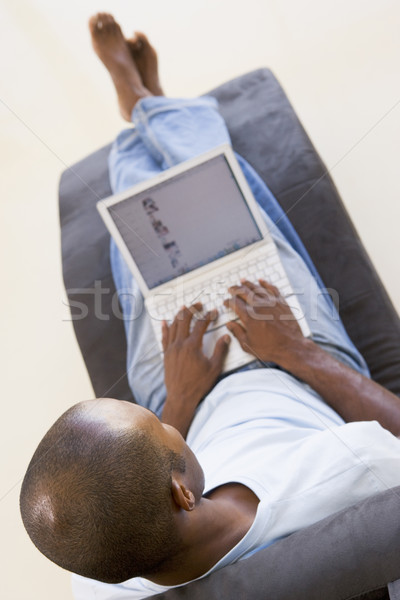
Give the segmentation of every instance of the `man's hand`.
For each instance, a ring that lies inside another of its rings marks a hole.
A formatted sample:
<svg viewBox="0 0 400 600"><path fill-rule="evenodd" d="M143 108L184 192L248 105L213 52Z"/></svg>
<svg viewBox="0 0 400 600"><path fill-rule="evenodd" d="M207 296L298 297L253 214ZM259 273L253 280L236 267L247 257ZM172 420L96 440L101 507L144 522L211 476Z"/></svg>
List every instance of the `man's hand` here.
<svg viewBox="0 0 400 600"><path fill-rule="evenodd" d="M222 369L224 360L228 351L230 339L228 335L223 336L217 341L212 358L206 357L202 349L203 337L211 321L217 317L217 311L211 312L198 318L191 332L191 324L193 317L202 307L200 302L189 308L183 306L170 326L164 321L162 327L162 342L164 353L164 359L165 383L167 391L167 397L162 416L162 421L174 426L185 436L197 406L204 396L210 391Z"/></svg>
<svg viewBox="0 0 400 600"><path fill-rule="evenodd" d="M224 301L225 305L235 312L240 319L241 323L233 321L227 324L229 331L237 338L243 349L263 361L271 361L284 366L289 354L302 343L304 339L299 326L292 312L277 288L263 280L260 280L258 286L248 281L243 281L241 285L229 288L232 297Z"/></svg>
<svg viewBox="0 0 400 600"><path fill-rule="evenodd" d="M226 326L239 341L244 349L264 361L271 361L281 366L314 389L346 421L363 421L376 420L395 435L400 437L400 399L381 386L335 359L310 339L304 337L288 306L275 287L260 279L260 284L256 285L244 280L241 285L228 288L233 297L224 302L239 316L241 323L229 322Z"/></svg>

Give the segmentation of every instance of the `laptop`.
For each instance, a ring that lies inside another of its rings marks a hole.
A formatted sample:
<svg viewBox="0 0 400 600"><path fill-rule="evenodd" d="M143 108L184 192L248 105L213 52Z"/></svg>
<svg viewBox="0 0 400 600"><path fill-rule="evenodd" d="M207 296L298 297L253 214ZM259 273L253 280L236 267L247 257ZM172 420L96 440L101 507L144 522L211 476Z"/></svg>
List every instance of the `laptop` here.
<svg viewBox="0 0 400 600"><path fill-rule="evenodd" d="M257 282L257 278L263 278L277 287L288 303L304 335L309 337L310 331L297 298L294 294L281 262L275 245L230 145L225 144L173 167L119 194L111 196L97 203L98 210L136 280L144 298L158 344L158 351L162 351L161 326L163 319L170 323L182 306L202 302L204 312L216 307L220 313L217 319L211 323L203 339L203 349L206 355L211 356L216 340L227 331L225 323L238 317L222 304L228 296L228 288L244 278ZM256 360L254 356L243 351L236 339L232 338L223 369L224 374Z"/></svg>

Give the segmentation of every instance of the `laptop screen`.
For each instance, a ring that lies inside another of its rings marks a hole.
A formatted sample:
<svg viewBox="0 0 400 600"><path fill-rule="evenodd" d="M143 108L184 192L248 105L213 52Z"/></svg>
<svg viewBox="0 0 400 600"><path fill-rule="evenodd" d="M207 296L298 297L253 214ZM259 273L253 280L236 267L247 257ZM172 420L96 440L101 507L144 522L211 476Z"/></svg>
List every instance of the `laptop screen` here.
<svg viewBox="0 0 400 600"><path fill-rule="evenodd" d="M227 161L223 155L219 155L188 170L109 207L110 214L149 289L153 288L262 239L262 235L251 213Z"/></svg>

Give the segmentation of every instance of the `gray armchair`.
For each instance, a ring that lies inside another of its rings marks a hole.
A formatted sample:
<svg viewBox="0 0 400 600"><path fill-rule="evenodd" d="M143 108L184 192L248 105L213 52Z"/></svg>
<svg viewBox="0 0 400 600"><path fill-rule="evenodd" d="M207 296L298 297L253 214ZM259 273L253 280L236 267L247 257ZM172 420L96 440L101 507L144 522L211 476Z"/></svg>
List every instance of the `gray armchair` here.
<svg viewBox="0 0 400 600"><path fill-rule="evenodd" d="M367 361L373 379L400 396L400 321L360 241L329 175L294 112L282 88L269 70L262 68L224 84L211 92L219 100L221 112L227 123L235 150L247 159L266 182L290 218L327 286L336 290L339 298L339 311L350 336ZM226 599L317 600L361 599L400 598L399 585L396 581L400 576L400 487L378 495L294 534L257 553L248 559L222 569L206 578L154 597L175 600L179 598L216 600ZM76 335L96 396L109 396L134 401L125 376L126 345L122 321L114 316L110 306L115 292L108 256L109 236L95 209L96 201L110 194L107 161L110 146L106 146L62 173L60 185L60 211L64 281L71 307ZM94 317L94 295L87 290L96 286L102 287L102 321ZM83 313L79 301L87 307L87 314Z"/></svg>

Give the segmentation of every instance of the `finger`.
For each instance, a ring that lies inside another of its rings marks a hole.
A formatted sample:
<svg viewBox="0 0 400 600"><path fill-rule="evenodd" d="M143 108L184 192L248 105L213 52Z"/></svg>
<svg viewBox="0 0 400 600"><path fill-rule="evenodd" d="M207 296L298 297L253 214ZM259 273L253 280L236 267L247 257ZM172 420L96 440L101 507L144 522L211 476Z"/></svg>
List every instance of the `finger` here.
<svg viewBox="0 0 400 600"><path fill-rule="evenodd" d="M229 308L237 314L243 322L247 317L247 306L246 302L239 297L235 296L224 300L224 305Z"/></svg>
<svg viewBox="0 0 400 600"><path fill-rule="evenodd" d="M193 316L193 312L188 307L184 306L178 313L176 317L177 321L176 338L184 339L188 336L190 328L190 324Z"/></svg>
<svg viewBox="0 0 400 600"><path fill-rule="evenodd" d="M200 301L191 305L186 311L184 317L178 326L178 336L183 337L188 337L190 330L190 325L192 321L193 316L200 315L203 308L203 305Z"/></svg>
<svg viewBox="0 0 400 600"><path fill-rule="evenodd" d="M182 317L183 313L183 312L186 308L184 305L176 314L171 323L169 327L169 343L171 343L175 341L177 337L178 333L178 325Z"/></svg>
<svg viewBox="0 0 400 600"><path fill-rule="evenodd" d="M217 340L211 360L212 365L214 370L219 374L222 370L223 364L229 350L231 340L230 336L226 334Z"/></svg>
<svg viewBox="0 0 400 600"><path fill-rule="evenodd" d="M238 341L244 351L253 355L256 356L255 352L251 348L248 342L247 333L244 327L236 321L233 321L226 324L227 329L231 332Z"/></svg>
<svg viewBox="0 0 400 600"><path fill-rule="evenodd" d="M280 296L280 292L278 288L269 283L265 280L263 279L259 279L259 282L262 287L263 288L274 295L274 296L278 297Z"/></svg>
<svg viewBox="0 0 400 600"><path fill-rule="evenodd" d="M258 286L252 282L249 282L251 281L245 279L241 279L241 284L245 286L251 290L255 291L256 290Z"/></svg>
<svg viewBox="0 0 400 600"><path fill-rule="evenodd" d="M263 297L267 296L271 294L271 291L267 289L261 285L261 279L260 281L259 279L257 284L252 283L247 280L242 280L241 283L245 286L252 290L254 294L254 296L259 296ZM269 284L268 284L272 290L276 290L277 288Z"/></svg>
<svg viewBox="0 0 400 600"><path fill-rule="evenodd" d="M234 297L238 296L244 300L248 305L252 306L256 306L259 302L260 297L264 298L267 294L266 290L258 284L258 285L246 280L242 280L241 286L233 286L228 290Z"/></svg>
<svg viewBox="0 0 400 600"><path fill-rule="evenodd" d="M169 343L171 343L175 340L177 329L177 324L176 315L169 326Z"/></svg>
<svg viewBox="0 0 400 600"><path fill-rule="evenodd" d="M238 297L245 301L245 302L250 303L253 301L254 297L254 291L245 285L243 284L239 286L235 285L228 288L229 293L234 297Z"/></svg>
<svg viewBox="0 0 400 600"><path fill-rule="evenodd" d="M162 343L163 351L165 352L168 346L169 330L169 328L167 323L164 319L162 322Z"/></svg>
<svg viewBox="0 0 400 600"><path fill-rule="evenodd" d="M190 323L194 312L201 310L203 304L197 303L188 308L184 306L179 310L174 319L170 327L169 332L169 341L170 343L174 341L178 338L184 339L188 335L190 327Z"/></svg>
<svg viewBox="0 0 400 600"><path fill-rule="evenodd" d="M199 315L202 311L203 307L203 305L201 302L197 302L193 304L189 307L189 308L193 315L195 316Z"/></svg>
<svg viewBox="0 0 400 600"><path fill-rule="evenodd" d="M236 321L231 321L226 324L226 326L229 332L233 334L235 338L239 341L240 345L244 348L245 340L247 339L246 332L242 325L240 324Z"/></svg>
<svg viewBox="0 0 400 600"><path fill-rule="evenodd" d="M214 309L214 310L208 312L203 318L198 320L194 326L192 332L192 336L193 340L197 345L201 345L203 337L211 321L216 319L218 316L218 311Z"/></svg>

